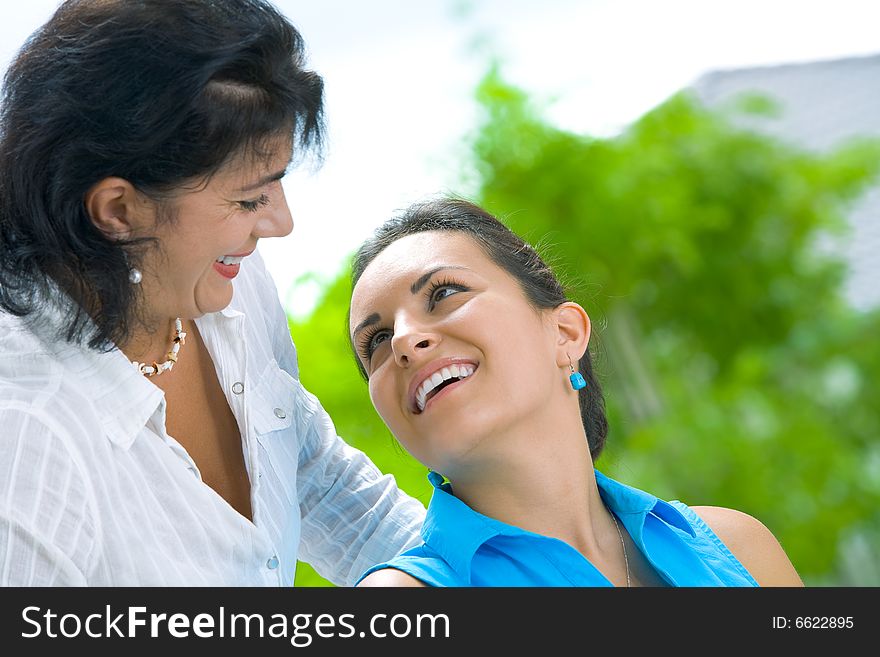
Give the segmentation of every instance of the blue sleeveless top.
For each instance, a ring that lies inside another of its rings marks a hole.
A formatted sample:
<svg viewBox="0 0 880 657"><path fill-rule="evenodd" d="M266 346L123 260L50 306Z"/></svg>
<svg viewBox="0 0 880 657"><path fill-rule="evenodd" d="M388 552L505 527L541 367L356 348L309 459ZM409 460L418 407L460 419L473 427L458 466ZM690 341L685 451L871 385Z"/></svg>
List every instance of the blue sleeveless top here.
<svg viewBox="0 0 880 657"><path fill-rule="evenodd" d="M451 486L434 473L429 474L434 490L421 531L423 543L386 562L370 567L359 579L378 569L394 567L432 586L463 587L575 586L596 587L614 585L580 553L564 541L530 532L477 513L452 494ZM667 502L645 492L615 481L596 470L595 475L601 497L660 576L671 586L687 587L722 586L759 586L756 581L708 526L686 505L678 501Z"/></svg>

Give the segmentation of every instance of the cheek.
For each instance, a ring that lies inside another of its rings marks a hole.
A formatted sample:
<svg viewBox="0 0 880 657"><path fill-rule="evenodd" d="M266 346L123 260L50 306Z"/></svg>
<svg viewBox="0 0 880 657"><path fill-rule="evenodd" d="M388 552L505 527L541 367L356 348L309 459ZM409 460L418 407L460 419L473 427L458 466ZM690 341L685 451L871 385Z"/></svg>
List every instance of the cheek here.
<svg viewBox="0 0 880 657"><path fill-rule="evenodd" d="M408 416L402 407L402 393L398 391L393 379L384 379L377 374L370 377L369 391L372 404L383 421L399 444L409 453L417 459L421 460L425 456L419 453L418 446L421 442L414 433L414 429L408 420Z"/></svg>
<svg viewBox="0 0 880 657"><path fill-rule="evenodd" d="M537 341L543 338L543 332L533 316L501 304L492 306L463 308L454 318L454 325L450 325L450 331L466 341L475 343L496 356L507 354L518 354L522 356L534 353L539 346Z"/></svg>
<svg viewBox="0 0 880 657"><path fill-rule="evenodd" d="M390 382L386 380L381 374L375 374L369 378L369 393L371 401L377 412L382 418L385 423L393 430L395 425L395 420L399 415L399 411L395 412L399 405L394 404L394 398L393 388Z"/></svg>
<svg viewBox="0 0 880 657"><path fill-rule="evenodd" d="M161 266L167 269L192 270L203 269L209 260L210 242L204 235L187 232L174 235L163 243L163 253L159 258Z"/></svg>

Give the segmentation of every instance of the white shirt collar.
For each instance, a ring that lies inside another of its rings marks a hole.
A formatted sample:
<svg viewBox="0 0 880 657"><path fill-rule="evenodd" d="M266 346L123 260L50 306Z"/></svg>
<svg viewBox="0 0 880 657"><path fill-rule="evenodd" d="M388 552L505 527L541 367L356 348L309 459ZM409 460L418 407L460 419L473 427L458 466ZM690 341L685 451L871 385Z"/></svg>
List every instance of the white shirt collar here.
<svg viewBox="0 0 880 657"><path fill-rule="evenodd" d="M102 415L106 435L115 444L126 449L130 447L139 433L164 400L164 393L136 369L120 349L115 347L106 352L99 352L83 344L71 343L59 338L62 328L69 320L69 297L56 288L58 300L54 302L38 323L31 323L30 330L42 342L46 352L53 355L57 363L76 377L80 384L81 392L105 411Z"/></svg>

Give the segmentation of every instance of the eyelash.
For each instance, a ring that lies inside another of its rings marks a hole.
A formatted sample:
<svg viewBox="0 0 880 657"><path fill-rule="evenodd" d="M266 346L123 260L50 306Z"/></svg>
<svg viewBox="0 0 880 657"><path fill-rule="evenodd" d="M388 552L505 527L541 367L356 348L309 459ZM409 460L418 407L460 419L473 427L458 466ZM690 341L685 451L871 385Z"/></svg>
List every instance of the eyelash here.
<svg viewBox="0 0 880 657"><path fill-rule="evenodd" d="M434 298L437 291L443 289L453 289L457 292L465 291L469 290L466 286L454 280L448 278L444 278L432 283L426 291L425 296L428 302L428 306L429 310L433 310L437 302L446 298L445 296L438 300Z"/></svg>
<svg viewBox="0 0 880 657"><path fill-rule="evenodd" d="M468 291L467 286L450 279L442 279L431 284L424 294L427 301L429 311L433 310L438 302L446 298L435 299L435 295L438 290L445 289L453 289L459 292ZM371 358L374 350L372 347L372 341L378 334L387 330L379 327L370 327L364 332L359 340L358 347L361 354L367 361Z"/></svg>
<svg viewBox="0 0 880 657"><path fill-rule="evenodd" d="M261 207L269 204L270 198L266 194L262 194L260 197L254 200L239 201L239 205L247 212L256 212Z"/></svg>
<svg viewBox="0 0 880 657"><path fill-rule="evenodd" d="M372 343L373 340L380 332L386 330L375 327L370 327L372 328L366 329L359 340L358 347L362 357L369 361L373 354Z"/></svg>

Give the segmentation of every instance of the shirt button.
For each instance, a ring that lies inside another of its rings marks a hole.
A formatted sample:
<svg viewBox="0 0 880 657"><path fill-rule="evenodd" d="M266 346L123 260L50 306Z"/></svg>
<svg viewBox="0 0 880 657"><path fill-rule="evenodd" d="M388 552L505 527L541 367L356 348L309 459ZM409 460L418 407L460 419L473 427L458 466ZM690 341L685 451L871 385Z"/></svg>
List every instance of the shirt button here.
<svg viewBox="0 0 880 657"><path fill-rule="evenodd" d="M279 560L278 560L277 556L273 556L268 560L266 565L268 569L273 570L277 568L279 564Z"/></svg>
<svg viewBox="0 0 880 657"><path fill-rule="evenodd" d="M275 408L274 411L275 416L280 419L284 419L286 418L286 414L284 410L280 408Z"/></svg>
<svg viewBox="0 0 880 657"><path fill-rule="evenodd" d="M232 386L232 390L234 394L242 394L244 390L244 384L241 382L235 382Z"/></svg>

